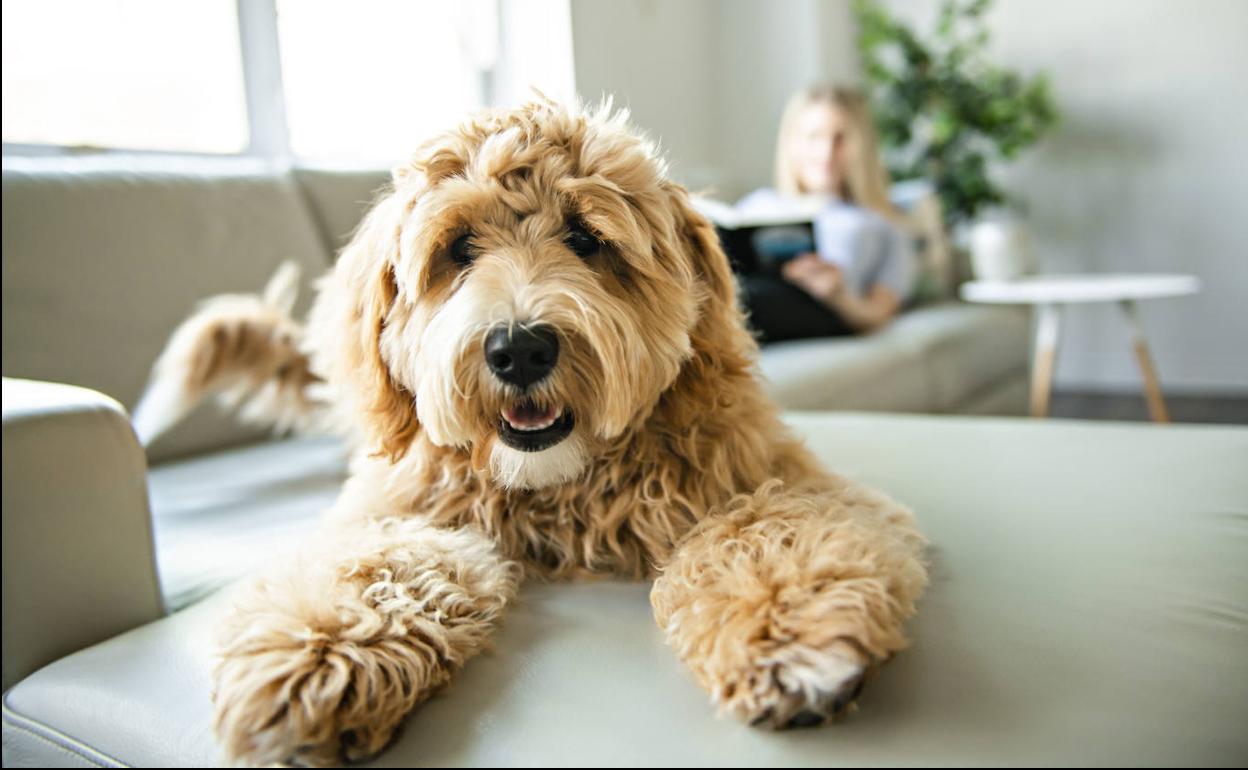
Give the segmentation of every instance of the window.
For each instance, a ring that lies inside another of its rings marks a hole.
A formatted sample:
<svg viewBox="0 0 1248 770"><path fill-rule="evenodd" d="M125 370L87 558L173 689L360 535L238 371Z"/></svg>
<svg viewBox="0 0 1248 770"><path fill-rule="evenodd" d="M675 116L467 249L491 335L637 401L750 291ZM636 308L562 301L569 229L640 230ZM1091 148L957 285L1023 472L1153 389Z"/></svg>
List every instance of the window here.
<svg viewBox="0 0 1248 770"><path fill-rule="evenodd" d="M176 150L217 153L239 153L248 147L248 127L235 3L218 0L100 0L5 0L2 13L3 63L3 141L11 143Z"/></svg>
<svg viewBox="0 0 1248 770"><path fill-rule="evenodd" d="M57 151L57 147L249 154L371 164L400 160L424 138L481 106L518 103L536 89L561 100L573 98L570 12L565 0L260 0L7 0L3 5L3 132L6 152Z"/></svg>
<svg viewBox="0 0 1248 770"><path fill-rule="evenodd" d="M491 0L420 0L359 0L347 4L336 0L277 0L277 17L290 147L297 156L395 159L412 150L422 138L488 103L488 75L497 64L497 5Z"/></svg>

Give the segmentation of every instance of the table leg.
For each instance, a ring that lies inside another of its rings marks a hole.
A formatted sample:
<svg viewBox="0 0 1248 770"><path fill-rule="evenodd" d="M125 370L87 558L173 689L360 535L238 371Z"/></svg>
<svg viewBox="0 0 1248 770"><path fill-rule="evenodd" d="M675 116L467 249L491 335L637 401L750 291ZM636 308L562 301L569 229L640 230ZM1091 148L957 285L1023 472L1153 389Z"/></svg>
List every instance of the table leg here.
<svg viewBox="0 0 1248 770"><path fill-rule="evenodd" d="M1030 410L1032 417L1045 417L1048 412L1053 373L1060 328L1060 306L1055 304L1043 304L1038 307L1039 316L1037 326L1031 381Z"/></svg>
<svg viewBox="0 0 1248 770"><path fill-rule="evenodd" d="M1134 301L1124 299L1120 304L1131 331L1135 355L1142 374L1149 411L1154 422L1163 423L1171 422L1168 413L1160 387L1156 371L1138 315Z"/></svg>

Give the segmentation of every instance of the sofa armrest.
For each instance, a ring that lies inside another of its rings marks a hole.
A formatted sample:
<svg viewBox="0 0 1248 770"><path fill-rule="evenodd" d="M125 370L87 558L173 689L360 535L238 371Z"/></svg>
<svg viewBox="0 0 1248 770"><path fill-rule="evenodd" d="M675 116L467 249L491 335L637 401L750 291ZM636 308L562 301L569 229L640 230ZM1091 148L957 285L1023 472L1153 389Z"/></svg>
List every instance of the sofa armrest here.
<svg viewBox="0 0 1248 770"><path fill-rule="evenodd" d="M3 576L3 686L5 690L41 666L77 650L162 616L163 612L156 572L146 485L146 461L122 406L100 393L72 386L3 378L2 528Z"/></svg>

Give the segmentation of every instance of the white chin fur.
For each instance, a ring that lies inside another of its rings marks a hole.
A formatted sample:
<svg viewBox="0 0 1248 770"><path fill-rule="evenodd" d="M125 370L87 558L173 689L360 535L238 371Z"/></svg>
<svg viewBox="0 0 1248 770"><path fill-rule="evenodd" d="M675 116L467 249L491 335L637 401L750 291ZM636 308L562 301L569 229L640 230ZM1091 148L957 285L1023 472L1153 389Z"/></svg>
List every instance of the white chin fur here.
<svg viewBox="0 0 1248 770"><path fill-rule="evenodd" d="M511 448L499 441L494 443L490 459L490 470L495 481L504 487L531 490L573 481L585 470L588 458L582 441L575 432L558 444L539 452L527 452Z"/></svg>

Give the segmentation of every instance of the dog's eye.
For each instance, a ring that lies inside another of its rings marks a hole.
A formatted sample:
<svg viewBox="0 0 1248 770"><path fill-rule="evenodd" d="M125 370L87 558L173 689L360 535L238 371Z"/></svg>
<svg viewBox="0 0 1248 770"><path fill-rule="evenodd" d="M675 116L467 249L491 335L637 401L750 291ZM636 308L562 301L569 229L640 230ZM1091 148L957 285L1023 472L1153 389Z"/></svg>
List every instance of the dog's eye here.
<svg viewBox="0 0 1248 770"><path fill-rule="evenodd" d="M601 242L580 223L572 223L569 227L568 234L563 241L574 253L583 258L596 254L601 248Z"/></svg>
<svg viewBox="0 0 1248 770"><path fill-rule="evenodd" d="M462 267L471 264L477 255L477 250L472 241L472 233L463 234L453 242L450 248L450 253L451 257L456 264Z"/></svg>

